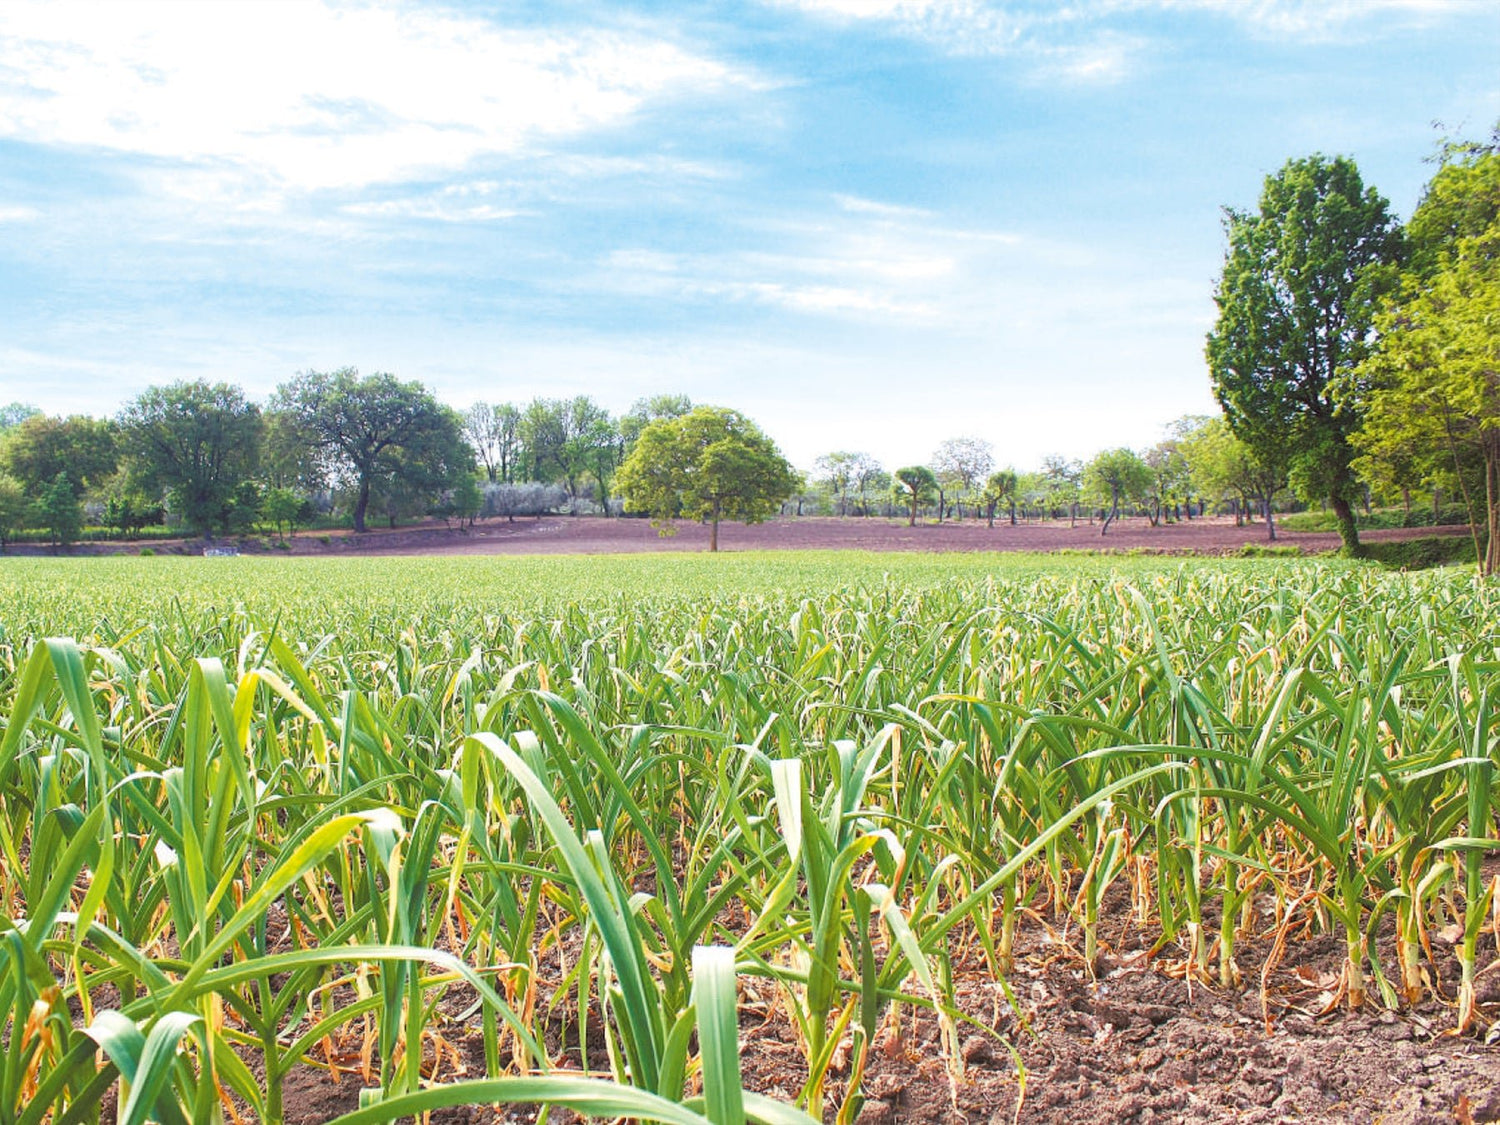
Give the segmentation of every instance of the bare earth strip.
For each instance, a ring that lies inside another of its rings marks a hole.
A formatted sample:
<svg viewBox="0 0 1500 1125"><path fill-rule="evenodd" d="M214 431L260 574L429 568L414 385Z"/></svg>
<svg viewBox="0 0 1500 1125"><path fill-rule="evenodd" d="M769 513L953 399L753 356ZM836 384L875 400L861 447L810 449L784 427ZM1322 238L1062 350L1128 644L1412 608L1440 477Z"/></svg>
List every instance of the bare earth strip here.
<svg viewBox="0 0 1500 1125"><path fill-rule="evenodd" d="M1072 527L1065 521L987 527L982 520L906 526L905 522L881 519L802 517L773 520L759 525L721 524L720 550L843 549L878 551L979 551L1142 550L1175 553L1221 554L1235 552L1247 544L1267 545L1264 525L1237 528L1231 519L1202 519L1152 527L1146 519L1120 519L1102 537L1098 526L1082 521ZM707 550L708 530L702 525L678 521L676 535L662 538L647 520L553 517L540 520L490 521L462 531L439 527L334 538L329 544L307 543L309 536L299 536L297 549L384 555L508 554L585 554ZM1311 553L1335 550L1339 545L1337 534L1280 532L1276 543ZM1417 528L1364 532L1368 540L1403 539L1438 534L1466 534L1465 528Z"/></svg>
<svg viewBox="0 0 1500 1125"><path fill-rule="evenodd" d="M1208 518L1152 527L1145 518L1120 519L1102 536L1098 525L1082 520L1072 527L1066 520L987 526L983 520L924 522L910 528L904 520L873 518L796 517L752 525L725 523L720 528L720 549L727 552L769 550L858 550L876 552L1047 552L1072 551L1218 555L1238 552L1243 546L1269 546L1263 523L1236 528L1232 519ZM465 529L433 521L416 527L371 530L357 535L349 531L301 532L283 548L272 550L271 540L258 536L220 541L247 554L407 556L584 554L624 554L669 551L702 552L708 548L708 527L678 520L675 535L663 537L645 518L562 517L487 520ZM67 553L75 555L135 554L145 549L161 554L200 554L205 546L201 539L77 543ZM1337 534L1279 531L1275 547L1292 547L1306 554L1334 551L1339 545ZM1439 535L1468 535L1467 526L1362 531L1361 539L1373 542ZM13 543L7 554L30 555L50 553L43 545Z"/></svg>

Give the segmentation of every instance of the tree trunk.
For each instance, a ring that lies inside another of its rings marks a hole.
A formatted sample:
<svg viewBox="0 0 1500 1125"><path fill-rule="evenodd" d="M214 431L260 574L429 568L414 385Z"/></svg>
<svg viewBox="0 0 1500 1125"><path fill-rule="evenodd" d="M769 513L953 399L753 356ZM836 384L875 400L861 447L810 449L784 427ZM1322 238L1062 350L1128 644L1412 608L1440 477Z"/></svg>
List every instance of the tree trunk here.
<svg viewBox="0 0 1500 1125"><path fill-rule="evenodd" d="M718 533L720 518L720 505L718 501L715 501L712 512L710 527L710 544L709 548L710 552L718 552Z"/></svg>
<svg viewBox="0 0 1500 1125"><path fill-rule="evenodd" d="M1486 576L1492 576L1500 571L1500 434L1488 431L1482 441L1485 469L1487 516L1486 523L1488 540L1482 562L1482 573Z"/></svg>
<svg viewBox="0 0 1500 1125"><path fill-rule="evenodd" d="M1263 507L1267 528L1267 537L1269 541L1276 541L1277 535L1271 501L1269 497L1263 499Z"/></svg>
<svg viewBox="0 0 1500 1125"><path fill-rule="evenodd" d="M1342 544L1342 553L1351 557L1358 557L1363 552L1358 537L1358 529L1352 508L1347 498L1337 492L1330 501L1338 523L1338 529Z"/></svg>
<svg viewBox="0 0 1500 1125"><path fill-rule="evenodd" d="M1012 501L1009 506L1009 521L1011 526L1016 526L1016 507L1014 502Z"/></svg>
<svg viewBox="0 0 1500 1125"><path fill-rule="evenodd" d="M910 501L909 527L914 527L916 521L918 502L918 498L915 490L912 490Z"/></svg>
<svg viewBox="0 0 1500 1125"><path fill-rule="evenodd" d="M371 484L368 476L362 476L359 483L355 508L353 514L354 532L361 533L366 530L366 514L370 498Z"/></svg>
<svg viewBox="0 0 1500 1125"><path fill-rule="evenodd" d="M1111 508L1105 517L1101 529L1101 536L1106 535L1109 525L1118 517L1119 507L1119 493L1118 489L1112 489L1112 501Z"/></svg>

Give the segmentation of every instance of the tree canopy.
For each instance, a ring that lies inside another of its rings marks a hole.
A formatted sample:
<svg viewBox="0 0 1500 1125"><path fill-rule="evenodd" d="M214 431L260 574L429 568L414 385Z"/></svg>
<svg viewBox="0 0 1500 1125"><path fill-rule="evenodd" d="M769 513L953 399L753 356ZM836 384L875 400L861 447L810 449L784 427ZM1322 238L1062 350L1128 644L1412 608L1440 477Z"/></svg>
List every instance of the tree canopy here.
<svg viewBox="0 0 1500 1125"><path fill-rule="evenodd" d="M1362 456L1356 466L1370 476L1415 474L1435 485L1456 486L1469 504L1472 524L1484 523L1489 538L1479 560L1486 575L1500 572L1500 139L1490 145L1451 149L1413 217L1415 252L1412 265L1379 322L1380 345L1359 369L1354 392L1363 395L1364 428L1353 439Z"/></svg>
<svg viewBox="0 0 1500 1125"><path fill-rule="evenodd" d="M936 498L938 491L938 481L932 470L928 466L916 465L899 468L893 474L893 490L902 492L909 507L909 526L915 526L919 506Z"/></svg>
<svg viewBox="0 0 1500 1125"><path fill-rule="evenodd" d="M304 372L277 390L275 406L290 415L322 457L331 477L349 479L355 490L353 521L355 532L364 532L372 492L378 484L386 497L396 497L415 488L439 485L472 463L472 453L462 439L459 419L453 410L441 405L420 382L402 382L391 374L377 373L362 379L353 367L329 373Z"/></svg>
<svg viewBox="0 0 1500 1125"><path fill-rule="evenodd" d="M1298 492L1308 499L1327 498L1334 509L1346 550L1358 551L1358 535L1351 504L1357 488L1350 437L1359 427L1358 399L1340 395L1339 388L1368 353L1379 302L1394 286L1403 243L1401 230L1382 195L1364 185L1354 161L1317 155L1292 161L1266 180L1256 213L1226 209L1225 226L1229 244L1215 296L1219 312L1206 349L1214 391L1235 434L1268 463L1282 459Z"/></svg>
<svg viewBox="0 0 1500 1125"><path fill-rule="evenodd" d="M247 401L237 386L200 380L147 389L123 410L119 418L122 444L130 462L130 475L146 493L169 495L171 505L189 526L207 537L215 526L227 530L239 488L256 471L262 436L261 410Z"/></svg>
<svg viewBox="0 0 1500 1125"><path fill-rule="evenodd" d="M707 521L710 526L710 551L718 551L718 525L724 518L756 524L775 512L782 501L796 491L800 480L774 443L749 419L733 409L700 406L683 415L651 421L643 428L615 478L616 490L624 498L627 510L649 513L664 536L676 532L671 521L678 516Z"/></svg>
<svg viewBox="0 0 1500 1125"><path fill-rule="evenodd" d="M1152 470L1141 457L1130 449L1122 447L1101 452L1084 467L1082 486L1086 494L1107 507L1106 515L1101 526L1101 535L1106 534L1109 526L1119 515L1121 500L1144 501L1153 479Z"/></svg>

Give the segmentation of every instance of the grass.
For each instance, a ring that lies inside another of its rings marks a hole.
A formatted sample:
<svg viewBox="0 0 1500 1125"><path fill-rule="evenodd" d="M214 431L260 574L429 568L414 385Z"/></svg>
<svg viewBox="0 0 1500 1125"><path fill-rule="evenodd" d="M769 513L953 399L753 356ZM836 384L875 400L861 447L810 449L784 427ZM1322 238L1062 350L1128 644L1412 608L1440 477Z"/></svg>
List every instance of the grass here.
<svg viewBox="0 0 1500 1125"><path fill-rule="evenodd" d="M118 1121L281 1120L287 1076L354 1057L364 1091L348 1125L497 1100L569 1106L598 1115L687 1122L854 1120L868 1049L903 1007L933 1012L955 1077L960 1072L953 960L968 947L1004 982L1018 927L1040 917L1065 934L1084 973L1106 946L1106 893L1123 883L1166 968L1223 988L1241 988L1246 934L1336 933L1346 954L1339 992L1350 1005L1430 1002L1430 933L1458 926L1462 985L1451 1001L1456 1031L1482 1027L1474 983L1493 957L1494 764L1500 751L1493 588L1456 569L1401 575L1350 562L772 553L756 555L473 559L14 559L0 570L0 1013L0 1125L96 1120L111 1101ZM737 1042L737 980L748 975L788 1015L806 1064L795 1107L744 1089ZM451 1082L436 1072L451 1012L482 1030L483 1077ZM602 1043L600 1060L547 1049L547 1012L571 1012L573 1041ZM832 1100L827 1079L835 1054L847 1059L847 1082Z"/></svg>

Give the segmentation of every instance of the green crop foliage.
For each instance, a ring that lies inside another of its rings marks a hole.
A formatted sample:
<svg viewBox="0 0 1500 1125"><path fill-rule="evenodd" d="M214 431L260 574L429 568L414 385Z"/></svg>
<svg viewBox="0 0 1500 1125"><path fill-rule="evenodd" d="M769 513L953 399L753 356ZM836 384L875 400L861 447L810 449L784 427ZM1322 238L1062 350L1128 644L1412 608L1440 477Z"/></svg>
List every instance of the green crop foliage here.
<svg viewBox="0 0 1500 1125"><path fill-rule="evenodd" d="M835 554L414 560L9 560L0 577L0 1125L44 1122L282 1120L284 1085L302 1067L353 1073L365 1089L344 1122L391 1121L458 1104L525 1103L648 1120L726 1124L856 1118L868 1053L915 1011L937 1022L955 1081L962 1077L954 978L961 950L976 948L1003 987L1028 918L1043 917L1088 972L1125 921L1105 916L1122 895L1161 968L1223 989L1247 987L1241 939L1332 932L1347 952L1339 993L1349 1004L1416 1005L1434 996L1433 933L1448 932L1462 973L1452 1021L1463 1032L1483 1023L1473 983L1495 959L1495 765L1500 749L1496 591L1467 572L1384 573L1356 563ZM739 1029L781 1010L807 1061L798 1105L780 1105L744 1087ZM485 1073L452 1073L453 1039L473 1028ZM762 1001L754 1017L739 1010L747 979Z"/></svg>

